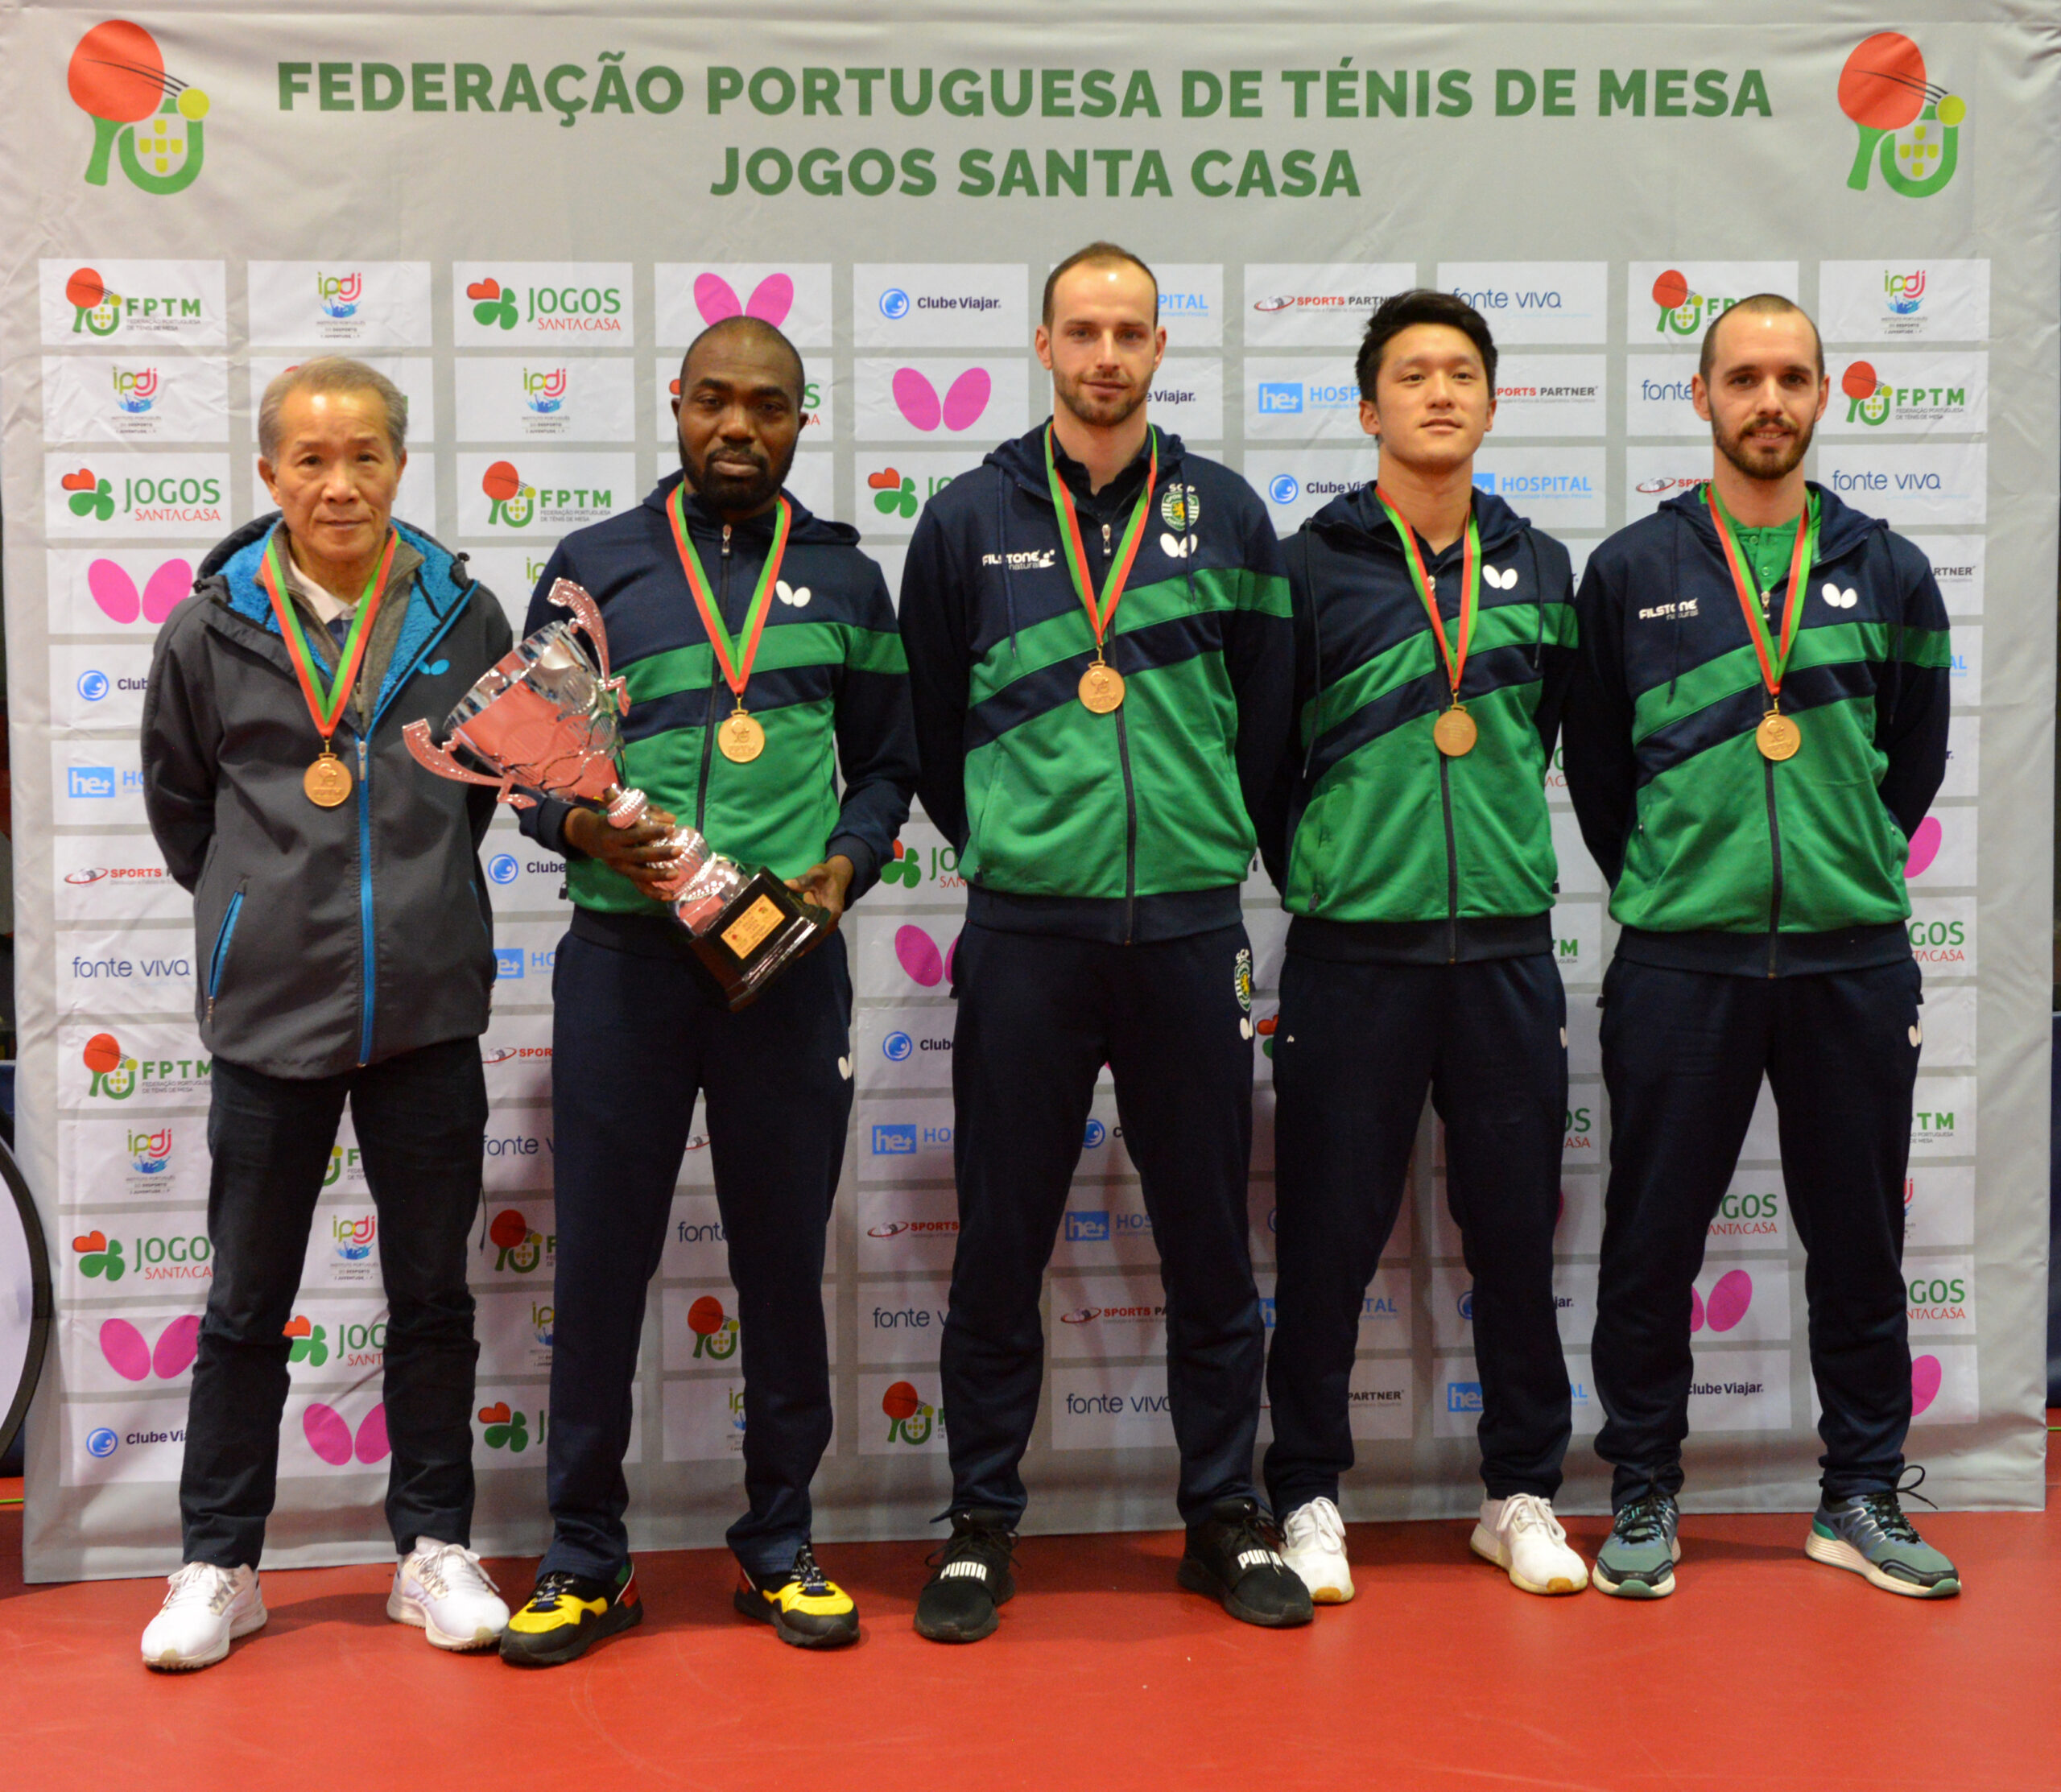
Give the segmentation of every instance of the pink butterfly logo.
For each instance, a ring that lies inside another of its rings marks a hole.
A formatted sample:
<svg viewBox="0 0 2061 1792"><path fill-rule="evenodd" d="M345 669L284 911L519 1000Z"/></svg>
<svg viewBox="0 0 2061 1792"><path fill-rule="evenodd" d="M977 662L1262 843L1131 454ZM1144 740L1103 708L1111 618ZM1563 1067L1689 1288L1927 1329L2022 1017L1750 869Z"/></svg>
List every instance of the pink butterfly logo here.
<svg viewBox="0 0 2061 1792"><path fill-rule="evenodd" d="M115 1317L106 1320L100 1329L99 1343L105 1358L113 1369L127 1381L140 1383L155 1374L159 1379L172 1380L186 1372L196 1358L200 1319L196 1314L176 1319L163 1329L153 1351L144 1334L130 1321Z"/></svg>
<svg viewBox="0 0 2061 1792"><path fill-rule="evenodd" d="M733 288L721 275L705 270L696 277L694 286L695 303L705 324L712 324L739 316L749 316L778 328L788 316L794 300L794 282L784 273L771 274L758 283L748 301L741 303Z"/></svg>
<svg viewBox="0 0 2061 1792"><path fill-rule="evenodd" d="M898 929L894 940L895 957L908 976L921 987L934 988L950 979L956 935L941 950L925 928L907 923Z"/></svg>
<svg viewBox="0 0 2061 1792"><path fill-rule="evenodd" d="M1938 856L1943 840L1943 824L1936 816L1927 816L1911 836L1905 874L1907 880L1919 877L1930 868Z"/></svg>
<svg viewBox="0 0 2061 1792"><path fill-rule="evenodd" d="M1914 1358L1912 1365L1912 1410L1914 1417L1923 1414L1935 1400L1940 1390L1943 1380L1943 1367L1937 1356L1927 1354Z"/></svg>
<svg viewBox="0 0 2061 1792"><path fill-rule="evenodd" d="M1748 1272L1737 1269L1718 1278L1707 1302L1691 1288L1691 1334L1701 1330L1707 1322L1714 1332L1730 1332L1743 1319L1751 1303L1753 1286Z"/></svg>
<svg viewBox="0 0 2061 1792"><path fill-rule="evenodd" d="M942 424L952 432L960 432L970 427L983 414L991 395L992 380L986 369L974 366L962 373L952 383L941 402L929 380L915 368L902 367L894 374L891 390L897 406L905 419L918 429L929 433Z"/></svg>
<svg viewBox="0 0 2061 1792"><path fill-rule="evenodd" d="M87 569L87 586L97 606L110 620L124 624L134 622L140 616L152 625L160 624L192 588L194 576L189 562L178 557L164 562L149 575L140 597L130 573L115 562L104 558L93 560Z"/></svg>
<svg viewBox="0 0 2061 1792"><path fill-rule="evenodd" d="M332 1467L344 1467L355 1456L359 1463L369 1466L384 1460L390 1451L383 1402L374 1405L357 1427L354 1444L350 1425L339 1412L323 1402L312 1402L303 1416L303 1430L309 1447L320 1459Z"/></svg>

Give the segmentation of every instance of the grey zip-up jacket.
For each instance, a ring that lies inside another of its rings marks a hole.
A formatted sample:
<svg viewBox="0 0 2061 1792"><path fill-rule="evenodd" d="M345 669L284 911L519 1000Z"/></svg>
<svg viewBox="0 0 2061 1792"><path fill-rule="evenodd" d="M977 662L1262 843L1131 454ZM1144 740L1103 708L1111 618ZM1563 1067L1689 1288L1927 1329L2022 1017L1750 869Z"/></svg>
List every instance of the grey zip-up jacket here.
<svg viewBox="0 0 2061 1792"><path fill-rule="evenodd" d="M346 704L333 745L353 775L351 795L332 810L312 803L301 782L320 741L257 569L276 512L232 533L203 562L192 596L176 608L159 631L143 712L141 754L147 814L171 876L195 897L197 1021L210 1054L281 1078L315 1078L485 1030L494 972L491 913L477 854L494 806L491 791L436 777L411 758L400 736L405 722L425 716L436 727L474 681L510 648L512 632L498 600L434 539L397 522L403 543L422 557L405 589L406 609L392 642L366 728L356 704ZM304 629L326 674L334 672L334 644L319 626Z"/></svg>

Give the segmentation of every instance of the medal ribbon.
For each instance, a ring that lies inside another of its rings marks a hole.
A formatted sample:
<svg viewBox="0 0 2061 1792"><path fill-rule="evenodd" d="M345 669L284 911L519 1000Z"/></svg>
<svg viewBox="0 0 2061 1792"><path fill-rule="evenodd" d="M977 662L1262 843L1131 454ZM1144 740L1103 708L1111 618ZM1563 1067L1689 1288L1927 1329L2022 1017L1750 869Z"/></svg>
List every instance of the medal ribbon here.
<svg viewBox="0 0 2061 1792"><path fill-rule="evenodd" d="M1056 510L1063 521L1062 541L1070 574L1093 630L1098 659L1141 543L1157 482L1157 430L1147 427L1150 457L1146 480L1119 544L1098 605L1074 499L1055 469L1053 429L1048 422L1043 442L1049 489Z"/></svg>
<svg viewBox="0 0 2061 1792"><path fill-rule="evenodd" d="M750 602L743 629L741 649L729 634L686 525L683 481L671 493L667 508L684 574L704 626L718 667L742 708L742 696L759 646L791 526L791 506L783 496L777 498L773 539Z"/></svg>
<svg viewBox="0 0 2061 1792"><path fill-rule="evenodd" d="M1454 705L1459 705L1459 693L1478 611L1481 553L1478 527L1470 504L1463 547L1462 589L1456 648L1450 643L1414 531L1377 485L1375 493L1402 541L1412 583L1427 612L1449 678Z"/></svg>
<svg viewBox="0 0 2061 1792"><path fill-rule="evenodd" d="M1819 523L1819 504L1815 493L1809 494L1805 513L1799 520L1788 578L1788 587L1778 646L1770 637L1758 588L1746 564L1713 483L1707 487L1710 509L1770 699L1778 700L1780 686L1793 646L1807 592L1808 575L1815 562Z"/></svg>
<svg viewBox="0 0 2061 1792"><path fill-rule="evenodd" d="M320 670L306 640L296 609L288 597L284 572L279 559L282 530L275 530L260 564L260 572L326 754L363 659L399 543L398 532L391 530L382 555L359 601L330 689L321 691Z"/></svg>

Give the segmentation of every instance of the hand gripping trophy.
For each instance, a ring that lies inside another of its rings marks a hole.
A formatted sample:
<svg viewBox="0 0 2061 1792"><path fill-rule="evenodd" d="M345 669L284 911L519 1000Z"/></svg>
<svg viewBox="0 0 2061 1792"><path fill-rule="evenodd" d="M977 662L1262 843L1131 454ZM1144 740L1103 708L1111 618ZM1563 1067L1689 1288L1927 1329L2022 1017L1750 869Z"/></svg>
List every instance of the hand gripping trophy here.
<svg viewBox="0 0 2061 1792"><path fill-rule="evenodd" d="M453 780L495 787L499 799L518 807L532 807L540 795L597 804L615 828L630 827L649 807L645 795L618 783L619 719L629 707L622 679L611 676L605 630L593 597L576 583L560 578L550 595L574 620L553 620L522 641L476 683L446 719L444 743L438 744L426 719L409 723L403 731L408 750L426 769ZM713 851L698 831L680 825L669 837L673 855L661 878L662 893L733 1011L748 1005L779 972L820 942L828 931L826 911L799 898L768 869L751 872ZM580 642L576 630L584 630L599 660L598 667Z"/></svg>

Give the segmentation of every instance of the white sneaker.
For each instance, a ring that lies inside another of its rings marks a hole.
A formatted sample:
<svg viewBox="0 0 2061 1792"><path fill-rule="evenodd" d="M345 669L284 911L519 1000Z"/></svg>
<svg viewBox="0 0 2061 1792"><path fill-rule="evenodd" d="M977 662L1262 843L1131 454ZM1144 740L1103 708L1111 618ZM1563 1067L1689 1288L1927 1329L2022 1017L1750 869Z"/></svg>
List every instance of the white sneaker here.
<svg viewBox="0 0 2061 1792"><path fill-rule="evenodd" d="M1289 1514L1282 1527L1282 1557L1307 1586L1313 1604L1341 1604L1351 1601L1355 1593L1348 1559L1344 1523L1334 1502L1321 1497L1299 1506Z"/></svg>
<svg viewBox="0 0 2061 1792"><path fill-rule="evenodd" d="M1502 1501L1485 1500L1469 1546L1478 1555L1507 1571L1511 1581L1521 1590L1536 1594L1558 1595L1580 1592L1588 1585L1588 1571L1581 1557L1568 1545L1563 1529L1553 1513L1550 1501L1538 1496L1518 1495Z"/></svg>
<svg viewBox="0 0 2061 1792"><path fill-rule="evenodd" d="M142 1662L150 1668L175 1671L198 1669L220 1662L228 1654L231 1641L255 1632L268 1621L255 1569L246 1565L229 1571L209 1563L189 1563L171 1576L164 1604L142 1634Z"/></svg>
<svg viewBox="0 0 2061 1792"><path fill-rule="evenodd" d="M494 1646L510 1620L510 1612L476 1554L460 1546L419 1537L412 1552L398 1563L386 1609L390 1619L424 1629L430 1644L446 1650L468 1651Z"/></svg>

